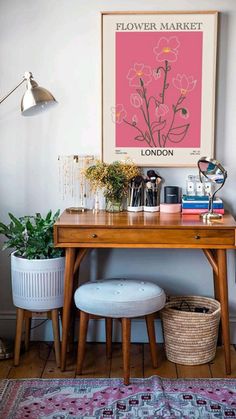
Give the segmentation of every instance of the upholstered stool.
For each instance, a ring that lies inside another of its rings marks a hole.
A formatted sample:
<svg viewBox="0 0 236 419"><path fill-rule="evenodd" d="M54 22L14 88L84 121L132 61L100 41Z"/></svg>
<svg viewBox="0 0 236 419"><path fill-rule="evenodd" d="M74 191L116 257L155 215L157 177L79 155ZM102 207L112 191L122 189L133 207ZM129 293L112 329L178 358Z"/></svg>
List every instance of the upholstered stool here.
<svg viewBox="0 0 236 419"><path fill-rule="evenodd" d="M166 300L165 292L159 286L154 283L145 281L126 279L108 279L87 283L80 286L76 291L74 297L76 306L80 311L80 320L78 344L77 373L81 375L83 361L85 353L85 347L88 323L90 315L94 315L106 318L106 331L107 355L111 356L112 324L112 318L120 318L122 326L122 339L124 378L125 384L129 384L130 366L130 355L129 350L130 344L131 324L130 319L132 318L145 316L149 339L152 362L154 368L157 368L157 361L155 331L154 326L154 313L163 308Z"/></svg>

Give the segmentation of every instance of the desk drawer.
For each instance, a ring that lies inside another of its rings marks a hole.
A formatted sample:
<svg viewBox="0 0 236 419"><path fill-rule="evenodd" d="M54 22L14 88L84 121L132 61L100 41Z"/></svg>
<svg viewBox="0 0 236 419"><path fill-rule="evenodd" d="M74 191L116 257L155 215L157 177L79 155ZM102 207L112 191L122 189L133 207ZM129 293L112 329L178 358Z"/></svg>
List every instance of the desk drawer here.
<svg viewBox="0 0 236 419"><path fill-rule="evenodd" d="M144 229L120 229L84 228L76 229L68 227L58 229L59 231L58 242L61 244L66 243L91 244L93 243L98 245L107 244L147 244L169 244L196 245L200 247L203 245L234 245L235 238L235 234L233 229L161 229L150 228Z"/></svg>

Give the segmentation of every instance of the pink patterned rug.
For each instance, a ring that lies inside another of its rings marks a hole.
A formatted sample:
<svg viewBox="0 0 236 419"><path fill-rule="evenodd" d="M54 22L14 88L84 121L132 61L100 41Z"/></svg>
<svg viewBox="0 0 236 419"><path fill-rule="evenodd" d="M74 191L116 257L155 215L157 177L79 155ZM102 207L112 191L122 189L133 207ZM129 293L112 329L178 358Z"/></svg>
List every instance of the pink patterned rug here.
<svg viewBox="0 0 236 419"><path fill-rule="evenodd" d="M0 419L39 419L70 419L85 418L89 419L116 418L170 418L203 419L236 417L236 379L211 379L205 380L191 379L179 380L163 379L157 376L145 379L132 379L130 386L124 386L122 379L57 379L49 380L45 379L7 380L0 380Z"/></svg>

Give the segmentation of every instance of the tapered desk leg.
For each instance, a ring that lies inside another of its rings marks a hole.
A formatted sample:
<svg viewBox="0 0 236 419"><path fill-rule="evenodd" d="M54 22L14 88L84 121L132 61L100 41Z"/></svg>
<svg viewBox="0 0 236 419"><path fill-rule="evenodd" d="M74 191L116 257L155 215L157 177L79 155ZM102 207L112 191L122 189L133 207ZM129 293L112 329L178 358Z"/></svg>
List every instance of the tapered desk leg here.
<svg viewBox="0 0 236 419"><path fill-rule="evenodd" d="M214 289L214 296L216 300L220 301L219 286L218 275L215 271L213 267L213 271ZM221 321L220 319L219 330L217 345L220 346L222 346L223 342L222 337L222 326ZM215 262L216 260L217 270L218 270L217 258L217 254L215 250L212 250L212 252Z"/></svg>
<svg viewBox="0 0 236 419"><path fill-rule="evenodd" d="M62 329L62 336L61 359L61 370L64 371L66 367L67 340L69 331L70 319L70 314L72 298L73 284L73 276L75 260L75 248L66 248L65 276L64 277L64 302L63 306Z"/></svg>
<svg viewBox="0 0 236 419"><path fill-rule="evenodd" d="M72 350L74 342L74 332L75 326L76 314L78 310L75 305L73 300L73 296L79 285L79 275L80 265L84 257L88 252L89 249L85 248L79 248L78 250L77 248L77 253L75 258L74 269L73 276L74 274L73 281L72 299L72 303L73 303L71 308L72 320L70 323L69 332L68 346L69 350Z"/></svg>
<svg viewBox="0 0 236 419"><path fill-rule="evenodd" d="M221 316L222 332L224 348L226 374L231 374L231 369L230 346L230 341L229 320L228 297L227 273L226 250L224 249L217 249L218 278L218 284L219 298L221 305Z"/></svg>

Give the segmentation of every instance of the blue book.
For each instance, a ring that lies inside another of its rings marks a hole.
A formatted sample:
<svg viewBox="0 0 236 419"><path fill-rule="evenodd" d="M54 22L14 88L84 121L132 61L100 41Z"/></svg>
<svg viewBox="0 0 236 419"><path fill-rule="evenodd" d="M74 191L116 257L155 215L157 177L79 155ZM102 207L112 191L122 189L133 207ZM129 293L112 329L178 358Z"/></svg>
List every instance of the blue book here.
<svg viewBox="0 0 236 419"><path fill-rule="evenodd" d="M203 202L205 201L199 202L190 201L188 202L182 202L182 208L189 209L208 209L208 202ZM213 209L223 209L224 207L223 202L213 202Z"/></svg>
<svg viewBox="0 0 236 419"><path fill-rule="evenodd" d="M209 196L207 195L197 196L199 195L183 195L182 200L187 201L207 201L208 203L209 199Z"/></svg>

